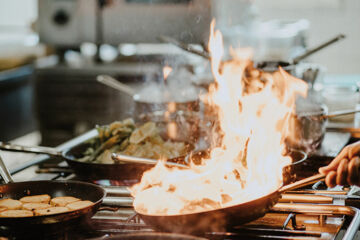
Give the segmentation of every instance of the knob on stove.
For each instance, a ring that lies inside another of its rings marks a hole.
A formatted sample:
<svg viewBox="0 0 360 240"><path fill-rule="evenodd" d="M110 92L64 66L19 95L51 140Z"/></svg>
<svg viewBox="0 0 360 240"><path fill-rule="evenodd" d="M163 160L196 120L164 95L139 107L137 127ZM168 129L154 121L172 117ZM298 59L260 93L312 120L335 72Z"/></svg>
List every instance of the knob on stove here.
<svg viewBox="0 0 360 240"><path fill-rule="evenodd" d="M53 17L53 21L58 25L64 25L68 23L70 19L70 17L68 13L64 10L60 9L62 10L58 10L54 13Z"/></svg>

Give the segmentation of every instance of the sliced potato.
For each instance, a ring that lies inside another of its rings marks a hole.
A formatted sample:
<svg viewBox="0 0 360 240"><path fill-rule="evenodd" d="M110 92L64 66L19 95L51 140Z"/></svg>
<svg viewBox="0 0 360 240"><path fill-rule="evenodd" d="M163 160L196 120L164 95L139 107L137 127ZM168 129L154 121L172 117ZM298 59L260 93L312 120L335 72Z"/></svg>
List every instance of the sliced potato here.
<svg viewBox="0 0 360 240"><path fill-rule="evenodd" d="M50 199L50 196L46 194L42 194L44 195L37 195L27 196L20 199L21 202L26 203L49 203Z"/></svg>
<svg viewBox="0 0 360 240"><path fill-rule="evenodd" d="M34 211L32 210L45 209L52 207L50 204L44 203L24 203L22 207L22 209L27 210Z"/></svg>
<svg viewBox="0 0 360 240"><path fill-rule="evenodd" d="M58 197L51 199L50 204L51 202L51 205L55 206L59 206L63 207L70 203L78 201L82 200L81 199L70 196L66 196L62 197Z"/></svg>
<svg viewBox="0 0 360 240"><path fill-rule="evenodd" d="M0 206L1 208L5 208L11 210L21 209L22 205L22 202L17 200L15 200L8 198L10 199L4 199L0 200Z"/></svg>
<svg viewBox="0 0 360 240"><path fill-rule="evenodd" d="M93 202L87 200L83 201L79 201L71 203L65 206L71 210L76 210L80 209L85 208L92 205L93 203Z"/></svg>
<svg viewBox="0 0 360 240"><path fill-rule="evenodd" d="M70 210L66 207L49 207L51 208L43 209L39 209L34 211L35 216L48 215L60 213L63 213L68 211Z"/></svg>
<svg viewBox="0 0 360 240"><path fill-rule="evenodd" d="M7 211L0 212L0 217L29 217L33 216L33 212L28 210L5 210Z"/></svg>

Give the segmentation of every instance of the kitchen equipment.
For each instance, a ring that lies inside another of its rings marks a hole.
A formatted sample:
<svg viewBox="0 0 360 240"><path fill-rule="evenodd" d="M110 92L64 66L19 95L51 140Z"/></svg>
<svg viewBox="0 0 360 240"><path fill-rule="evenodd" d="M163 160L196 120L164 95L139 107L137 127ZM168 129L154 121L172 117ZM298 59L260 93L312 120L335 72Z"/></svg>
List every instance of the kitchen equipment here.
<svg viewBox="0 0 360 240"><path fill-rule="evenodd" d="M120 162L129 163L136 163L141 164L156 165L158 162L158 160L152 159L142 158L129 156L121 154L112 153L112 159L116 162L122 163ZM166 161L164 164L169 167L177 167L185 169L188 169L189 167L185 165L171 162Z"/></svg>
<svg viewBox="0 0 360 240"><path fill-rule="evenodd" d="M336 119L346 115L350 115L360 111L358 110L344 110L336 111L328 113L327 106L316 103L306 99L298 99L296 107L296 114L291 116L290 125L290 130L286 142L291 148L300 149L304 151L310 155L314 154L321 144L325 134L328 123L328 119Z"/></svg>
<svg viewBox="0 0 360 240"><path fill-rule="evenodd" d="M239 224L243 224L254 220L264 215L277 202L282 193L325 179L325 175L319 174L313 176L279 188L279 189L260 198L236 205L207 211L186 214L170 215L154 215L138 212L138 213L145 223L155 227L156 229L167 232L183 233L188 234L194 234L206 231L216 232L219 231L223 231L232 226L232 223L236 222Z"/></svg>
<svg viewBox="0 0 360 240"><path fill-rule="evenodd" d="M159 41L166 43L169 43L182 49L188 52L202 57L206 59L211 60L211 56L209 52L204 50L200 50L196 48L189 44L184 43L177 40L168 36L160 36L158 37Z"/></svg>
<svg viewBox="0 0 360 240"><path fill-rule="evenodd" d="M4 71L0 71L0 105L2 118L0 120L0 138L7 141L11 140L30 132L36 129L35 117L32 111L34 102L33 97L33 88L32 75L35 69L30 65L20 67Z"/></svg>
<svg viewBox="0 0 360 240"><path fill-rule="evenodd" d="M168 35L185 42L203 42L207 41L210 22L212 17L212 5L210 0L196 0L192 1L186 0L147 1L129 0L102 1L94 0L61 1L53 0L40 0L38 6L39 10L38 25L40 41L49 44L58 48L65 48L76 47L85 42L103 43L117 45L120 43L146 43L157 42L156 37L160 35Z"/></svg>
<svg viewBox="0 0 360 240"><path fill-rule="evenodd" d="M6 184L0 186L0 193L2 198L20 199L22 197L29 195L47 194L52 197L65 196L73 196L81 199L93 201L91 202L95 203L88 207L73 211L68 212L43 216L24 217L14 218L0 218L0 226L4 227L16 232L16 235L24 236L28 237L32 235L62 231L65 229L72 227L78 227L80 223L86 223L96 212L99 208L105 195L105 191L99 186L85 182L73 181L36 181L18 182L14 183L10 174L6 166L0 156L0 168L2 177Z"/></svg>
<svg viewBox="0 0 360 240"><path fill-rule="evenodd" d="M157 160L114 154L113 159L121 163L113 164L108 164L85 162L83 162L76 160L82 157L85 150L89 147L88 143L84 142L72 147L65 151L58 151L57 149L46 147L32 147L0 142L0 149L10 151L36 153L42 153L59 158L64 159L77 175L83 179L111 179L115 180L134 179L139 179L144 171L149 170L152 166L157 163ZM306 160L307 156L304 152L290 149L287 155L291 156L293 163L283 168L283 173L284 183L287 184L295 180L297 166ZM177 158L168 160L166 164L173 167L187 168L186 164L189 164L188 156L182 156ZM197 151L191 154L191 158L195 163L200 162L202 158L208 156L208 151ZM189 152L194 147L190 146Z"/></svg>
<svg viewBox="0 0 360 240"><path fill-rule="evenodd" d="M322 99L324 104L326 104L330 111L339 111L343 109L355 110L357 104L359 100L359 93L357 87L352 85L348 86L329 85L324 87L321 93ZM350 116L344 116L331 119L332 122L338 122L351 123L355 120L353 116L349 115Z"/></svg>
<svg viewBox="0 0 360 240"><path fill-rule="evenodd" d="M207 42L213 7L211 0L127 0L71 0L67 1L49 0L41 0L38 4L37 28L39 35L40 42L51 46L57 60L41 59L35 70L35 107L39 129L41 133L42 145L55 146L89 130L96 124L104 124L131 116L137 115L134 111L135 105L130 97L114 90L100 85L96 80L96 76L102 74L109 74L123 83L135 88L140 85L146 85L161 78L162 69L164 64L175 65L185 64L191 68L195 63L187 58L183 61L185 55L173 47L166 44L158 44L157 36L162 35L168 35L187 43L200 44ZM111 52L110 57L105 57L107 52Z"/></svg>
<svg viewBox="0 0 360 240"><path fill-rule="evenodd" d="M313 54L330 45L340 40L345 38L345 34L340 34L335 37L317 46L306 51L302 54L294 58L289 62L281 62L283 61L275 62L270 61L268 62L261 62L257 63L257 68L261 68L265 71L269 71L271 72L277 70L279 66L289 70L292 68L290 65L296 65L302 60ZM160 41L172 44L186 51L197 55L209 60L211 59L210 53L204 50L202 51L197 49L190 45L167 36L159 36L158 38Z"/></svg>
<svg viewBox="0 0 360 240"><path fill-rule="evenodd" d="M359 228L359 214L360 198L351 194L347 189L325 189L322 181L318 183L285 193L276 205L263 217L244 225L233 223L234 227L221 232L204 232L199 234L204 238L221 240L230 239L236 240L245 239L279 239L284 238L294 239L299 238L324 240L329 238L349 240L356 239L356 233ZM99 211L92 217L88 226L69 230L61 228L61 233L56 234L56 239L80 239L103 240L115 235L125 235L130 232L140 233L157 231L150 225L145 223L136 215L132 206L132 199L126 187L136 182L130 181L104 180L98 181L90 179L89 181L100 185L107 191L107 195L103 202L106 206L117 207L118 211ZM68 172L69 168L65 166L65 161L60 161L45 155L38 155L31 161L20 165L11 171L15 178L21 178L26 174L29 179L43 179L48 180L52 179L65 180L78 179L76 175ZM297 179L301 179L316 174L319 167L327 165L339 152L343 148L344 140L339 139L337 133L327 133L325 139L326 148L321 158L318 154L296 167ZM56 149L63 150L71 148L95 136L97 132L93 129L84 135L75 138L61 145ZM106 203L108 199L115 203L110 204ZM32 171L37 169L42 171Z"/></svg>
<svg viewBox="0 0 360 240"><path fill-rule="evenodd" d="M345 38L345 35L343 34L338 34L337 36L315 47L308 50L304 53L298 56L293 59L292 60L292 64L296 64L300 62L302 60L324 48L336 42Z"/></svg>
<svg viewBox="0 0 360 240"><path fill-rule="evenodd" d="M119 155L117 158L118 162L124 160L124 162L113 164L109 164L86 162L78 161L78 159L82 157L84 152L90 145L87 143L82 143L65 151L59 151L53 148L38 146L34 147L24 146L13 144L0 142L0 149L8 151L23 152L45 154L63 159L64 159L77 175L84 179L136 179L140 178L143 172L152 167L147 164L152 161L151 159L141 158L123 155ZM167 164L171 166L182 167L187 167L181 164L175 163L184 159L184 156L173 159L170 159Z"/></svg>
<svg viewBox="0 0 360 240"><path fill-rule="evenodd" d="M153 239L160 240L206 240L206 238L197 237L188 235L181 234L161 233L152 232L150 233L131 233L114 236L105 239L108 240L155 240Z"/></svg>
<svg viewBox="0 0 360 240"><path fill-rule="evenodd" d="M325 114L323 112L311 113L301 113L303 114L297 116L301 117L309 117L313 119L318 119L316 118L325 119L339 117L341 116L354 114L360 112L360 109L357 110L343 110L332 112L328 114L323 115Z"/></svg>
<svg viewBox="0 0 360 240"><path fill-rule="evenodd" d="M147 89L150 91L144 91L140 93L134 93L136 92L126 85L107 75L100 75L97 77L97 81L104 84L108 86L116 89L132 97L135 103L135 108L134 115L135 117L141 114L154 112L155 111L165 110L169 109L170 112L183 111L199 111L199 106L198 93L194 96L189 96L191 95L186 96L176 95L172 90L168 90L165 86L165 91L161 92L161 95L152 98L152 89Z"/></svg>
<svg viewBox="0 0 360 240"><path fill-rule="evenodd" d="M303 163L307 159L307 155L305 152L297 150L290 150L286 155L291 157L292 163L284 167L283 168L283 184L286 185L291 183L295 181L296 177L297 167ZM129 163L142 163L152 165L156 165L159 161L150 159L131 158L127 158L119 154L113 153L111 158L115 161L121 161ZM209 157L209 151L201 151L186 157L184 161L188 165L190 161L196 164L201 162L202 159L206 159L206 157ZM174 166L182 168L190 168L186 165L179 164L168 162L164 163L169 166Z"/></svg>
<svg viewBox="0 0 360 240"><path fill-rule="evenodd" d="M210 131L209 127L210 121L206 121L203 116L201 112L189 111L182 111L170 112L166 110L156 111L149 113L142 113L137 116L139 123L145 123L151 121L156 123L158 127L160 135L165 139L170 139L174 141L181 141L190 143L194 145L196 149L206 149L210 147L208 143L201 144L201 140L209 139L208 132Z"/></svg>
<svg viewBox="0 0 360 240"><path fill-rule="evenodd" d="M277 71L279 67L281 67L288 72L293 75L296 76L296 65L302 60L317 52L330 45L340 40L345 38L345 34L340 34L335 37L317 46L306 51L302 54L294 58L288 62L284 61L269 61L259 62L255 64L256 68L259 68L267 72L272 72Z"/></svg>

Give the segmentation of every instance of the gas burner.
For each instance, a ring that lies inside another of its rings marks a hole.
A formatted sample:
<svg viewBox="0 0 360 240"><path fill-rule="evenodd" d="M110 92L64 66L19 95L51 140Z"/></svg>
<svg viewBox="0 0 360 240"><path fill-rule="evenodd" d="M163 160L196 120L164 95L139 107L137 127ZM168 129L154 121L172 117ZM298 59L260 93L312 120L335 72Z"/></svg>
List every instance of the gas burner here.
<svg viewBox="0 0 360 240"><path fill-rule="evenodd" d="M92 183L97 184L103 186L128 186L128 187L133 185L139 182L138 180L121 180L123 181L117 180L94 180L96 181L91 181Z"/></svg>

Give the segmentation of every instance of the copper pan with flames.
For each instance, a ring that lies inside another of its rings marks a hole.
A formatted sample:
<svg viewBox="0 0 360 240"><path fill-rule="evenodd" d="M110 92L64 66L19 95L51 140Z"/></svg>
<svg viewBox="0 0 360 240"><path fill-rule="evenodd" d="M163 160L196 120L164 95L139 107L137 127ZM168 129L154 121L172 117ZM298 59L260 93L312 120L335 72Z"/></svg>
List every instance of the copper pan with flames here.
<svg viewBox="0 0 360 240"><path fill-rule="evenodd" d="M144 221L146 223L161 231L191 234L202 234L205 232L224 231L236 225L239 225L247 223L257 219L265 215L278 201L281 197L282 193L314 183L321 180L324 180L325 176L321 174L318 174L313 176L279 188L279 189L264 196L250 201L227 207L206 211L186 214L170 215L151 215L142 213L138 211L137 212Z"/></svg>

